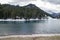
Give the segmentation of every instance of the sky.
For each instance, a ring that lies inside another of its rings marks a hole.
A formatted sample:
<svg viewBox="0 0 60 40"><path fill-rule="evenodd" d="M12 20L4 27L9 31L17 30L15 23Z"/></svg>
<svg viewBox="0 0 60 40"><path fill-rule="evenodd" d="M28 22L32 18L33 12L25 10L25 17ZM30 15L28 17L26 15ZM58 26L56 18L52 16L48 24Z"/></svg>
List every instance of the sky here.
<svg viewBox="0 0 60 40"><path fill-rule="evenodd" d="M3 4L8 4L6 3L13 5L18 5L22 6L27 5L31 3L34 4L40 8L45 9L52 10L53 11L60 12L60 0L0 0L0 3Z"/></svg>

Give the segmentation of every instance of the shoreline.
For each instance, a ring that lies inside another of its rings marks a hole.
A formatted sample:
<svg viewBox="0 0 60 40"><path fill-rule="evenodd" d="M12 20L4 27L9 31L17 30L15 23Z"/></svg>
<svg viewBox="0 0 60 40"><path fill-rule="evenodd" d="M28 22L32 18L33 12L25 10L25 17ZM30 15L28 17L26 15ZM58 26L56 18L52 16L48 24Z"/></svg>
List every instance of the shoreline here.
<svg viewBox="0 0 60 40"><path fill-rule="evenodd" d="M43 20L47 20L45 19L28 19L30 20L26 19L28 20L24 19L0 19L0 21L32 21Z"/></svg>
<svg viewBox="0 0 60 40"><path fill-rule="evenodd" d="M6 38L17 37L25 38L26 37L49 37L56 36L60 36L60 34L33 34L31 35L12 35L4 36L0 36L0 38Z"/></svg>
<svg viewBox="0 0 60 40"><path fill-rule="evenodd" d="M40 34L36 35L38 34L34 34L32 35L13 35L0 37L0 40L60 40L60 34Z"/></svg>

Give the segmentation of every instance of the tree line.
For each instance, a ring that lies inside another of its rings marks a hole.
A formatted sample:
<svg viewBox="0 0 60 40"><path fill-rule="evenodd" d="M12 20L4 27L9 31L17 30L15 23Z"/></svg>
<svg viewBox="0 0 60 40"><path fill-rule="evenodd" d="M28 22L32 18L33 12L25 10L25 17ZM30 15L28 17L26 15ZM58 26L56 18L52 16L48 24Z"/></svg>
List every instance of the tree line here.
<svg viewBox="0 0 60 40"><path fill-rule="evenodd" d="M9 19L7 18L16 19L18 18L23 19L21 18L27 19L34 18L32 19L39 18L40 19L45 17L46 16L46 12L45 12L33 4L31 4L24 6L15 5L5 4L0 4L0 19Z"/></svg>

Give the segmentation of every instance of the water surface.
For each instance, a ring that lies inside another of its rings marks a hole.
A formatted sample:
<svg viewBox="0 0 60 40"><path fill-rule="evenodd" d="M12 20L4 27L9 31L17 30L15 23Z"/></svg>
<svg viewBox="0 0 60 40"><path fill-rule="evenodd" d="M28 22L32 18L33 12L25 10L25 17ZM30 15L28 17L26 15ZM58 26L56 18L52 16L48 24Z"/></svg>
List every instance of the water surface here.
<svg viewBox="0 0 60 40"><path fill-rule="evenodd" d="M52 19L50 20L46 19L48 20L44 20L32 21L21 21L23 22L19 21L0 21L0 33L1 37L3 35L21 35L22 33L22 35L35 34L60 34L60 19Z"/></svg>

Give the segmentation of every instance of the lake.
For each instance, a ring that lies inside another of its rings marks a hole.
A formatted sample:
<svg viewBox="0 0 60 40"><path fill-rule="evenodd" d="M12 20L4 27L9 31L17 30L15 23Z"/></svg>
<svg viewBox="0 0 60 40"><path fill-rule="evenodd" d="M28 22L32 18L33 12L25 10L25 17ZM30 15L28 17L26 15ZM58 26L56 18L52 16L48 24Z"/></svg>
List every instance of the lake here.
<svg viewBox="0 0 60 40"><path fill-rule="evenodd" d="M40 20L30 21L0 21L0 36L7 35L24 35L37 34L60 34L60 19L48 19L44 20Z"/></svg>

